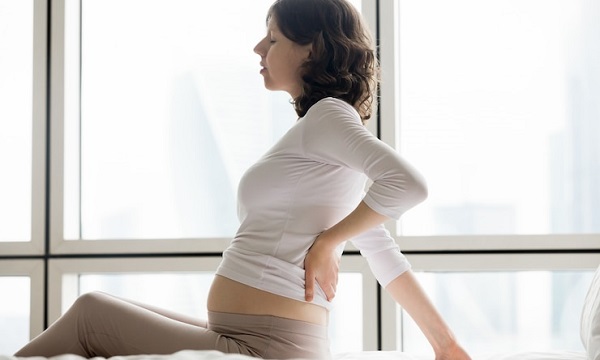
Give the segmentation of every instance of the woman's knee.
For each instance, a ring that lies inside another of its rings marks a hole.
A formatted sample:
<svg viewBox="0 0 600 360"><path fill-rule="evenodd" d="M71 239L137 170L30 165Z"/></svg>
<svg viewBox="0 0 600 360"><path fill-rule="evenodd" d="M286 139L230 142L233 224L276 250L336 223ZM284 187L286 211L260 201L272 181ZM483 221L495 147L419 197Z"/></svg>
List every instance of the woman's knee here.
<svg viewBox="0 0 600 360"><path fill-rule="evenodd" d="M81 295L78 297L72 307L74 309L80 312L84 312L88 310L96 311L104 307L114 298L108 294L98 291L93 291Z"/></svg>

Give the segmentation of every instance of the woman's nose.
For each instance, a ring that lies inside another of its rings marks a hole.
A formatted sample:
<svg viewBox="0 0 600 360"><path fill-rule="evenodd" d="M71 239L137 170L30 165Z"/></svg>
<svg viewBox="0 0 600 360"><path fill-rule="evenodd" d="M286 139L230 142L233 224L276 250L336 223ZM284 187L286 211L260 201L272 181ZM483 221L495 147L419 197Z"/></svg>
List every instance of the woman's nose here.
<svg viewBox="0 0 600 360"><path fill-rule="evenodd" d="M257 43L253 50L255 53L261 56L264 56L265 52L265 46L264 48L265 39L263 39Z"/></svg>

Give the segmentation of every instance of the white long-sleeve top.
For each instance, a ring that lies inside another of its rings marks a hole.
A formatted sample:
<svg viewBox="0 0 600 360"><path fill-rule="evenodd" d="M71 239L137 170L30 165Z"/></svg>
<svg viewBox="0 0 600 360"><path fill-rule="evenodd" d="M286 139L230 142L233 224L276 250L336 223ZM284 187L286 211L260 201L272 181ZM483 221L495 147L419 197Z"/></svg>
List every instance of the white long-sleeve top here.
<svg viewBox="0 0 600 360"><path fill-rule="evenodd" d="M224 253L217 274L262 290L304 302L305 282L304 259L313 242L320 233L336 224L356 208L361 199L376 212L397 220L400 215L426 198L426 188L422 177L390 147L375 137L363 126L357 111L343 100L326 98L313 105L263 157L246 171L240 182L238 192L238 216L241 224L235 237ZM411 267L388 231L381 224L350 240L367 260L374 275L383 287ZM313 302L331 310L331 303L327 301L325 294L317 284ZM366 178L373 180L365 195ZM338 254L342 253L345 242L337 248Z"/></svg>

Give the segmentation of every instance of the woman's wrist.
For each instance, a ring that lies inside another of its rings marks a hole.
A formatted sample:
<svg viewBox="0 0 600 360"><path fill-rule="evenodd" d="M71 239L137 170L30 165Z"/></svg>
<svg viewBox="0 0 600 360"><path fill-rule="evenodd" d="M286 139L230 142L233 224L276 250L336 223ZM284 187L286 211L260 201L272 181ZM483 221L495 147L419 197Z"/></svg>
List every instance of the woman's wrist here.
<svg viewBox="0 0 600 360"><path fill-rule="evenodd" d="M471 359L466 352L460 345L454 336L450 333L442 339L439 340L436 345L431 344L434 346L435 359L438 360Z"/></svg>
<svg viewBox="0 0 600 360"><path fill-rule="evenodd" d="M334 251L340 243L341 243L345 240L340 238L336 235L335 230L331 228L324 231L317 237L313 245L314 248L315 244L318 248L324 251Z"/></svg>
<svg viewBox="0 0 600 360"><path fill-rule="evenodd" d="M445 323L441 322L440 318L429 319L429 327L423 330L426 336L436 355L442 353L447 349L451 348L456 345L457 342L453 334L450 330Z"/></svg>

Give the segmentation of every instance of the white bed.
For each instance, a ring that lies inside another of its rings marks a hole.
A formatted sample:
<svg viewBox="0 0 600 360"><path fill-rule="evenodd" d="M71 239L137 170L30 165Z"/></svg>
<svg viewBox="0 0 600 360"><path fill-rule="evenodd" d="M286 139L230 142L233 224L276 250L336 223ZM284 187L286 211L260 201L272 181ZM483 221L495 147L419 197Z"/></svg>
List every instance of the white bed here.
<svg viewBox="0 0 600 360"><path fill-rule="evenodd" d="M490 354L471 354L474 360L600 360L600 267L598 267L587 294L581 314L580 334L585 351L577 352L558 351L554 352L542 352L510 353L508 349L506 353ZM174 354L164 355L151 355L117 356L110 358L110 360L250 360L255 359L247 356L235 354L224 354L217 351L200 351L184 350ZM412 355L408 353L396 351L365 351L361 352L334 354L334 360L424 360L434 360L430 358ZM83 360L84 358L74 355L61 355L50 358L52 360ZM17 360L17 357L0 355L0 360ZM32 357L27 360L47 360L42 357ZM98 360L104 360L101 358L94 358Z"/></svg>
<svg viewBox="0 0 600 360"><path fill-rule="evenodd" d="M169 355L146 355L124 356L116 356L109 359L112 360L252 360L256 358L235 354L224 354L217 351L201 351L185 350ZM472 355L474 360L588 360L587 354L584 352L529 352L525 353L506 353L490 355ZM412 355L408 353L396 351L365 351L360 352L336 354L333 360L423 360L433 360L433 358ZM38 357L31 357L26 359L33 360L84 360L84 358L76 355L61 355L50 358ZM0 360L14 360L19 358L7 356L0 356ZM102 358L94 358L97 360L105 360Z"/></svg>

